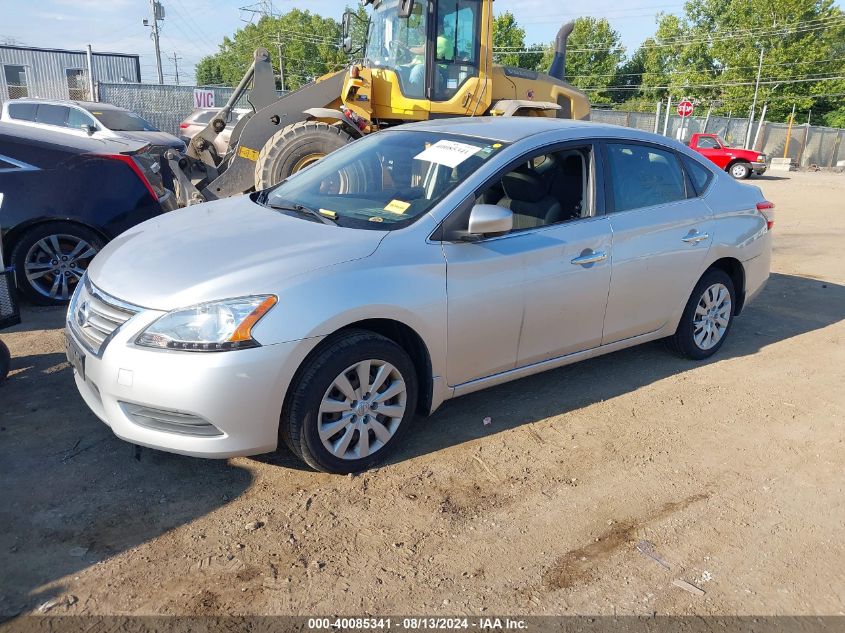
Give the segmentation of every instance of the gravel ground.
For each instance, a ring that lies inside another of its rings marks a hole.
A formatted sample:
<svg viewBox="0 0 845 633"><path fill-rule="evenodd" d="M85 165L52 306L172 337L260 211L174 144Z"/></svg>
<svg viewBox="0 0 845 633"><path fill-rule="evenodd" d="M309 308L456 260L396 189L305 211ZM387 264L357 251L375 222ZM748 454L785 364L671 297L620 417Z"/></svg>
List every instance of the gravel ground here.
<svg viewBox="0 0 845 633"><path fill-rule="evenodd" d="M0 615L47 611L51 614L686 614L842 614L845 609L845 443L845 257L845 174L793 173L751 180L778 204L772 277L763 295L742 314L722 351L710 362L694 363L674 358L659 344L649 344L451 401L430 419L418 421L403 451L387 466L352 478L311 473L285 452L266 457L208 461L134 448L114 437L83 405L62 352L61 310L25 308L23 325L1 334L13 351L13 376L0 390ZM640 540L648 540L669 570L636 550ZM705 591L699 596L672 584L680 578Z"/></svg>

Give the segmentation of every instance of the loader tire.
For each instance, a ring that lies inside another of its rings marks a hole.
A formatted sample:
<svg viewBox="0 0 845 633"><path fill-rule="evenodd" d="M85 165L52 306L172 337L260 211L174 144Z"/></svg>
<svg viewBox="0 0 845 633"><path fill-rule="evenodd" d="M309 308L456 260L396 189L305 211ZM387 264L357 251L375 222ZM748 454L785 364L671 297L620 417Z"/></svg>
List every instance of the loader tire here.
<svg viewBox="0 0 845 633"><path fill-rule="evenodd" d="M317 121L303 121L288 125L271 137L261 150L256 166L255 176L256 190L266 189L280 182L292 174L308 166L328 154L344 146L353 139L340 128Z"/></svg>

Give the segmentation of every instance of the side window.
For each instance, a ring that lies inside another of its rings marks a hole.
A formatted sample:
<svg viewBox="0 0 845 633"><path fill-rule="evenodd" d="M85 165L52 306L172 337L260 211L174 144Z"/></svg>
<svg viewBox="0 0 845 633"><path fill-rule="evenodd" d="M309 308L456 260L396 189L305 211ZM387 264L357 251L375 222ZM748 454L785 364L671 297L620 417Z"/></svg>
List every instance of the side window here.
<svg viewBox="0 0 845 633"><path fill-rule="evenodd" d="M440 0L437 6L437 14L435 44L435 65L433 99L439 101L448 100L453 97L464 82L478 73L480 3L476 0Z"/></svg>
<svg viewBox="0 0 845 633"><path fill-rule="evenodd" d="M8 106L8 113L11 118L17 120L30 121L34 122L36 117L37 104L33 103L10 103Z"/></svg>
<svg viewBox="0 0 845 633"><path fill-rule="evenodd" d="M7 64L3 66L5 79L8 91L8 98L13 99L24 98L28 96L28 86L27 67L22 65Z"/></svg>
<svg viewBox="0 0 845 633"><path fill-rule="evenodd" d="M96 125L95 121L91 117L75 108L69 108L67 120L67 127L74 129L79 129L85 126L92 125Z"/></svg>
<svg viewBox="0 0 845 633"><path fill-rule="evenodd" d="M614 205L616 212L669 203L687 198L685 177L677 157L673 152L639 144L607 143L607 150Z"/></svg>
<svg viewBox="0 0 845 633"><path fill-rule="evenodd" d="M505 175L477 197L476 204L496 204L510 209L514 215L514 230L534 228L579 219L591 215L590 190L591 148L584 147L533 156Z"/></svg>
<svg viewBox="0 0 845 633"><path fill-rule="evenodd" d="M39 104L37 109L36 120L39 123L64 127L66 123L68 112L68 108L63 106L48 104Z"/></svg>
<svg viewBox="0 0 845 633"><path fill-rule="evenodd" d="M65 71L69 97L71 100L80 101L88 100L88 88L86 84L84 70L80 69L68 68Z"/></svg>
<svg viewBox="0 0 845 633"><path fill-rule="evenodd" d="M686 170L694 187L696 195L700 195L705 191L713 176L711 171L694 160L684 155L683 160Z"/></svg>
<svg viewBox="0 0 845 633"><path fill-rule="evenodd" d="M705 149L717 149L720 147L714 138L710 137L699 137L697 144L698 148Z"/></svg>

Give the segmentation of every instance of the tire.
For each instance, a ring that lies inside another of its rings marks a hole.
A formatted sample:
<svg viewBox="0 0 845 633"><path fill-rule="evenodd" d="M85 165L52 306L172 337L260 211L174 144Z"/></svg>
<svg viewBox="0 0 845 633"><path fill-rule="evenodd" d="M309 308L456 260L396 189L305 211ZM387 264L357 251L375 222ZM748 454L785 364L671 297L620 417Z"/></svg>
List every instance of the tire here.
<svg viewBox="0 0 845 633"><path fill-rule="evenodd" d="M287 126L272 136L261 150L255 169L256 190L265 189L277 184L289 176L326 155L344 146L353 139L339 127L316 121L301 121Z"/></svg>
<svg viewBox="0 0 845 633"><path fill-rule="evenodd" d="M744 162L737 162L729 166L728 171L732 177L738 180L746 179L750 177L752 171L751 164Z"/></svg>
<svg viewBox="0 0 845 633"><path fill-rule="evenodd" d="M18 287L22 294L35 304L44 305L62 305L68 302L79 280L93 258L106 243L97 233L86 227L67 222L48 222L29 229L16 242L11 253L11 260L15 267ZM51 259L56 253L58 246L58 256ZM68 257L64 262L60 257Z"/></svg>
<svg viewBox="0 0 845 633"><path fill-rule="evenodd" d="M418 382L414 365L405 351L394 342L380 335L364 330L350 330L326 341L319 351L307 360L294 379L280 419L280 438L297 456L314 469L328 473L345 474L365 470L382 461L400 444L414 417L418 393ZM376 387L376 397L359 391L358 367L370 360L369 381L383 381ZM337 386L344 375L348 383L344 387L348 396ZM388 398L379 398L379 393L389 393ZM381 413L389 408L391 417Z"/></svg>
<svg viewBox="0 0 845 633"><path fill-rule="evenodd" d="M687 303L675 334L667 340L670 349L680 356L695 360L700 360L710 357L719 350L727 337L733 324L734 308L737 304L734 285L729 275L720 269L711 269L706 272L696 285ZM702 310L711 309L711 302L722 289L726 291L728 303L721 299L712 303L713 316L710 320L704 315L696 313L700 305ZM727 323L720 326L720 321ZM714 332L711 337L707 332ZM717 294L711 293L714 288ZM709 321L710 328L706 327Z"/></svg>
<svg viewBox="0 0 845 633"><path fill-rule="evenodd" d="M11 358L9 348L0 340L0 386L4 383L9 374Z"/></svg>

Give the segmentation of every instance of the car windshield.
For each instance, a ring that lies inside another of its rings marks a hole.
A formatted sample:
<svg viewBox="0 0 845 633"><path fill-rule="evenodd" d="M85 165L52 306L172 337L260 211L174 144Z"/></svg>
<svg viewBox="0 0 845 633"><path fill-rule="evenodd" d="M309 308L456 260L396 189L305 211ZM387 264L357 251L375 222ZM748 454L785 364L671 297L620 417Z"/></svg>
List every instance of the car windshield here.
<svg viewBox="0 0 845 633"><path fill-rule="evenodd" d="M132 112L120 110L102 109L104 110L91 110L91 113L108 129L114 131L128 131L132 132L145 131L158 132L158 129L138 115Z"/></svg>
<svg viewBox="0 0 845 633"><path fill-rule="evenodd" d="M730 145L720 136L718 136L716 137L719 143L722 147L730 147Z"/></svg>
<svg viewBox="0 0 845 633"><path fill-rule="evenodd" d="M256 198L261 203L301 217L324 218L343 226L381 230L390 230L406 226L430 210L458 184L479 168L503 147L503 143L433 132L404 130L375 133L329 155Z"/></svg>
<svg viewBox="0 0 845 633"><path fill-rule="evenodd" d="M379 4L372 14L365 56L369 65L393 69L397 69L401 65L405 70L424 62L424 50L426 39L426 15L424 9L425 2L415 2L411 15L407 18L399 18L399 0L389 0Z"/></svg>

